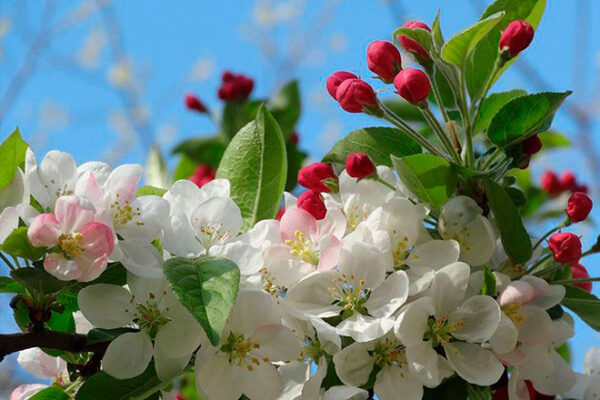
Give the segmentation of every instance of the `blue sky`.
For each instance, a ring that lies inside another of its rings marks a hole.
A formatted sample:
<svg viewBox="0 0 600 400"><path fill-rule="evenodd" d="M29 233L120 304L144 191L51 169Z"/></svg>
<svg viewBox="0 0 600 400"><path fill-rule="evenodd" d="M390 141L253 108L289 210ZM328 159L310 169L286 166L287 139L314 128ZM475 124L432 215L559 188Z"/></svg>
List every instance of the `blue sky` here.
<svg viewBox="0 0 600 400"><path fill-rule="evenodd" d="M315 159L322 155L335 140L355 128L376 124L370 118L343 113L325 92L324 83L329 73L341 69L352 71L364 77L371 76L366 67L365 50L370 40L390 38L393 29L408 19L419 19L430 23L440 6L443 31L446 37L475 21L488 1L466 0L444 0L396 1L394 6L382 1L352 0L338 1L296 0L272 3L282 21L267 31L276 60L284 53L300 54L298 68L278 67L255 44L256 32L265 29L256 22L269 16L260 12L256 2L235 0L169 2L149 0L145 1L116 1L110 7L119 25L120 43L132 66L143 112L147 117L150 135L143 142L139 135L129 135L119 113L123 99L108 81L113 69L107 36L91 68L75 64L83 48L99 38L92 33L103 31L103 20L98 12L62 30L55 30L33 71L0 122L0 139L5 138L17 125L39 155L53 148L68 151L80 162L95 159L116 159L120 162L144 163L148 142L157 141L166 155L174 143L182 138L215 132L209 119L187 112L181 105L185 92L195 92L211 107L217 107L216 93L222 69L246 73L255 78L257 96L268 96L284 78L299 78L304 101L304 112L298 128L302 145ZM577 34L584 25L572 0L551 0L532 45L524 56L551 85L548 90L576 89L572 100L589 102L586 107L600 107L590 103L598 88L600 48L600 24L589 24L588 41L576 42ZM2 43L0 55L0 97L5 94L16 72L25 63L30 41L39 27L43 2L0 0ZM537 176L546 168L583 170L584 164L578 150L569 150L535 161L532 169ZM577 341L574 345L574 366L580 370L586 349L600 342L598 334L577 321ZM528 76L510 70L492 90L503 90L520 87L535 91ZM57 1L52 26L58 21L68 21L76 5L90 2ZM575 129L572 121L562 111L556 118L554 128L569 133ZM585 13L587 20L600 15L600 2L591 0ZM2 311L2 331L12 330L7 311ZM590 125L589 134L595 139L600 132L598 118ZM285 20L286 14L293 14L294 6L303 5L301 12L291 20ZM593 275L599 275L600 267L588 265ZM589 245L594 241L590 231L583 241ZM584 69L576 69L577 60L583 60ZM372 81L375 86L393 95L390 90ZM574 75L585 83L576 86ZM574 48L588 57L575 56ZM582 171L583 180L591 180L589 175ZM329 7L332 12L323 14L323 7ZM595 293L600 294L600 284L596 284ZM196 65L196 77L189 76ZM586 261L597 263L598 257Z"/></svg>

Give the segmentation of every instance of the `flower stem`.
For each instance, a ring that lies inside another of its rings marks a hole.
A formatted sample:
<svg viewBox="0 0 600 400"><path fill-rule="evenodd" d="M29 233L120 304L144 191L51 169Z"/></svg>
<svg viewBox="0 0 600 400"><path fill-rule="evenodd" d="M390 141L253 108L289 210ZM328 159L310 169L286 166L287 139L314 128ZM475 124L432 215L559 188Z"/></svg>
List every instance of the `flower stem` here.
<svg viewBox="0 0 600 400"><path fill-rule="evenodd" d="M576 283L595 282L600 281L600 277L592 277L588 278L574 279L568 280L564 280L554 281L551 283L556 284L572 284Z"/></svg>
<svg viewBox="0 0 600 400"><path fill-rule="evenodd" d="M534 250L541 245L544 240L553 233L567 226L568 220L567 218L565 221L564 221L559 225L553 228L544 234L536 243L533 247L533 251Z"/></svg>
<svg viewBox="0 0 600 400"><path fill-rule="evenodd" d="M0 253L0 257L9 268L14 271L16 269L6 256L1 252Z"/></svg>
<svg viewBox="0 0 600 400"><path fill-rule="evenodd" d="M481 97L479 101L475 106L473 110L473 116L472 121L473 125L476 124L478 117L480 113L482 104L485 99L495 80L496 76L503 64L502 57L499 55L496 59L493 68L492 73L489 77L484 87Z"/></svg>
<svg viewBox="0 0 600 400"><path fill-rule="evenodd" d="M439 89L439 88L435 79L435 74L433 66L425 69L428 75L430 80L433 93L435 100L445 123L449 123L450 119L444 106Z"/></svg>
<svg viewBox="0 0 600 400"><path fill-rule="evenodd" d="M395 187L384 180L377 175L376 176L374 179L376 181L380 183L394 191L398 190Z"/></svg>
<svg viewBox="0 0 600 400"><path fill-rule="evenodd" d="M461 160L453 145L448 136L440 124L427 105L426 103L424 106L419 108L422 114L437 135L444 146L452 158L456 163L461 164Z"/></svg>

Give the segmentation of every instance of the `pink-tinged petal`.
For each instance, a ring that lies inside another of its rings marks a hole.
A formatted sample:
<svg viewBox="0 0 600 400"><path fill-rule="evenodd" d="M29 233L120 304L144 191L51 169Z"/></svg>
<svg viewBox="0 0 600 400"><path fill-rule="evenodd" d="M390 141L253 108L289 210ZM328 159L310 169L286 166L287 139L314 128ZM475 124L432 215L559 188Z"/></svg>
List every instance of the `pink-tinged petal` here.
<svg viewBox="0 0 600 400"><path fill-rule="evenodd" d="M290 240L294 240L294 236L296 231L302 232L305 235L306 239L310 239L318 237L319 233L317 221L313 215L297 206L286 211L281 219L280 226L280 234L283 241Z"/></svg>
<svg viewBox="0 0 600 400"><path fill-rule="evenodd" d="M28 230L28 238L32 245L38 247L51 247L57 244L61 231L61 226L53 214L45 213L37 216L33 219Z"/></svg>
<svg viewBox="0 0 600 400"><path fill-rule="evenodd" d="M512 366L521 364L527 359L527 355L519 348L516 348L510 352L502 354L496 354L496 356L502 364L506 365L510 365Z"/></svg>
<svg viewBox="0 0 600 400"><path fill-rule="evenodd" d="M516 303L525 304L532 300L535 294L534 288L529 284L525 282L521 281L515 281L510 283L507 287L501 294L498 299L500 306L503 306L507 304Z"/></svg>
<svg viewBox="0 0 600 400"><path fill-rule="evenodd" d="M73 261L77 264L80 269L81 273L77 280L81 282L88 282L98 278L101 274L105 270L108 263L108 255L103 255L95 258L91 257L83 256L75 257Z"/></svg>
<svg viewBox="0 0 600 400"><path fill-rule="evenodd" d="M47 256L44 260L44 269L50 274L61 280L65 281L72 280L77 280L82 276L82 271L74 260L68 260L61 255L56 253L52 253Z"/></svg>
<svg viewBox="0 0 600 400"><path fill-rule="evenodd" d="M82 245L85 250L86 256L93 256L98 257L111 254L114 248L114 240L113 231L107 225L97 222L91 222L82 227L79 233L82 235Z"/></svg>
<svg viewBox="0 0 600 400"><path fill-rule="evenodd" d="M98 183L95 175L91 172L87 172L79 178L75 191L76 196L83 196L88 199L93 203L95 207L101 207L103 199L103 193L101 188Z"/></svg>
<svg viewBox="0 0 600 400"><path fill-rule="evenodd" d="M60 223L62 232L65 233L73 233L77 232L86 224L94 220L95 210L92 204L87 200L74 196L63 196L57 199L55 207L55 212L56 220Z"/></svg>
<svg viewBox="0 0 600 400"><path fill-rule="evenodd" d="M133 201L136 189L142 173L142 166L135 164L126 164L116 168L116 169L111 172L104 186L106 191L108 192L112 200L121 203Z"/></svg>
<svg viewBox="0 0 600 400"><path fill-rule="evenodd" d="M321 238L320 243L320 259L316 270L329 270L334 268L337 264L338 259L342 246L342 242L336 237L332 235L328 235Z"/></svg>
<svg viewBox="0 0 600 400"><path fill-rule="evenodd" d="M37 393L44 389L48 388L48 385L40 384L24 384L19 386L13 390L10 396L10 400L25 400L29 399Z"/></svg>

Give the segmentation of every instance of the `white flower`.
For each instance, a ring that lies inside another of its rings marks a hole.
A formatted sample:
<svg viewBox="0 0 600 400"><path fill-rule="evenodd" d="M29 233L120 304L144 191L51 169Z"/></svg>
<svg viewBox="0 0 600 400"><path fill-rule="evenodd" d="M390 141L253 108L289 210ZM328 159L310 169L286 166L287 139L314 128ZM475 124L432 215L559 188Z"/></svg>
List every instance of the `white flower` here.
<svg viewBox="0 0 600 400"><path fill-rule="evenodd" d="M17 361L22 367L35 376L41 379L56 378L67 367L66 362L59 357L54 357L44 353L41 349L36 347L20 351L18 356Z"/></svg>
<svg viewBox="0 0 600 400"><path fill-rule="evenodd" d="M577 381L571 390L564 394L564 398L569 398L587 400L596 400L600 398L600 347L592 347L585 356L583 374L577 374Z"/></svg>
<svg viewBox="0 0 600 400"><path fill-rule="evenodd" d="M240 291L233 310L223 331L219 345L214 348L206 339L196 355L195 371L197 388L202 397L208 400L237 400L243 393L252 400L275 400L282 394L283 388L282 377L272 362L295 360L300 354L300 346L297 336L288 328L284 327L269 295L262 291Z"/></svg>
<svg viewBox="0 0 600 400"><path fill-rule="evenodd" d="M481 265L487 262L491 257L494 251L496 243L496 235L490 221L482 215L483 211L470 197L462 196L457 196L446 203L442 208L438 225L438 230L443 239L451 239L455 240L460 244L461 250L460 259L469 264L475 266Z"/></svg>
<svg viewBox="0 0 600 400"><path fill-rule="evenodd" d="M11 394L9 400L27 400L34 396L34 395L42 390L46 389L49 385L39 384L23 384L14 389Z"/></svg>
<svg viewBox="0 0 600 400"><path fill-rule="evenodd" d="M471 383L484 386L493 384L499 379L504 369L492 352L479 345L485 342L495 333L500 321L500 308L491 296L475 296L465 299L470 270L469 266L460 261L443 268L437 272L431 284L429 297L423 297L411 303L405 308L396 321L395 332L405 346L409 367L424 381L436 386L444 376L440 363L444 364L434 349L441 346L449 363L459 376Z"/></svg>
<svg viewBox="0 0 600 400"><path fill-rule="evenodd" d="M363 342L377 338L388 332L393 326L392 314L404 303L408 295L408 278L403 271L397 271L386 277L386 271L389 267L384 256L374 247L360 242L351 242L340 251L339 270L316 272L308 276L289 289L284 304L300 318L325 318L344 314L344 320L336 327L339 335L350 336L355 340Z"/></svg>
<svg viewBox="0 0 600 400"><path fill-rule="evenodd" d="M119 286L106 284L91 285L81 290L78 295L78 303L83 314L95 327L110 329L122 327L134 327L140 329L119 336L110 343L102 360L102 367L109 374L118 379L132 378L141 374L153 358L156 371L159 378L164 381L170 379L183 370L188 363L193 352L199 345L203 331L197 322L177 300L169 290L165 280L145 279L131 274L127 277L129 290Z"/></svg>

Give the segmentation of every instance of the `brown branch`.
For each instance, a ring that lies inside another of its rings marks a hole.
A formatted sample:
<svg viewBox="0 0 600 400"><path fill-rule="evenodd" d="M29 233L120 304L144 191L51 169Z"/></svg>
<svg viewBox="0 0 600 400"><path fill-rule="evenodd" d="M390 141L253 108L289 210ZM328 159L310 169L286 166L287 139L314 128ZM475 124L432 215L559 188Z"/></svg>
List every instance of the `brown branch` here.
<svg viewBox="0 0 600 400"><path fill-rule="evenodd" d="M0 334L0 361L2 361L6 355L30 348L40 347L75 353L86 352L92 352L96 354L103 354L108 346L109 342L102 342L91 344L87 344L87 336L82 334L58 332L44 329L24 333L4 334Z"/></svg>

